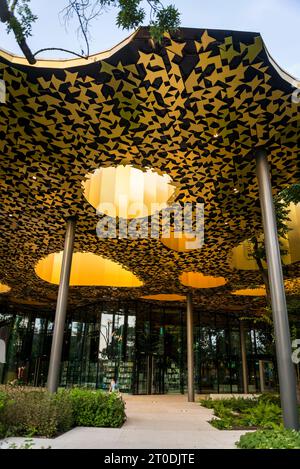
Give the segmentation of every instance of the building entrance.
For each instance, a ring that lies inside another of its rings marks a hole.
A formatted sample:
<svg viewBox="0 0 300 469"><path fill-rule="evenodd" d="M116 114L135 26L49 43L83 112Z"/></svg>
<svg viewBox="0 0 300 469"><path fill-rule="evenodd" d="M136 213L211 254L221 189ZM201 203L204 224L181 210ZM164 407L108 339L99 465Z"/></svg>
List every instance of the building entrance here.
<svg viewBox="0 0 300 469"><path fill-rule="evenodd" d="M184 352L185 348L185 329L182 325L183 320L183 314L179 311L162 311L159 309L153 308L151 312L145 308L136 318L136 367L137 372L136 381L136 393L141 394L150 394L177 393L184 392L185 368L184 366L185 358Z"/></svg>
<svg viewBox="0 0 300 469"><path fill-rule="evenodd" d="M164 377L163 360L158 355L152 354L141 354L137 366L137 394L164 394Z"/></svg>

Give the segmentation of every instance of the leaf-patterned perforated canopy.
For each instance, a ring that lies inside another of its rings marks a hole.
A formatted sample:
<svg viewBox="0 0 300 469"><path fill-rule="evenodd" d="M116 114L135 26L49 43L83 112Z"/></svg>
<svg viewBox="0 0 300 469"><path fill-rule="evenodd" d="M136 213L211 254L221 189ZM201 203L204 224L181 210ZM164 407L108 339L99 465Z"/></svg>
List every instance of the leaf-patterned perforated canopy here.
<svg viewBox="0 0 300 469"><path fill-rule="evenodd" d="M132 297L168 293L184 294L187 288L179 283L179 275L188 271L226 277L226 286L197 292L194 298L206 308L217 308L230 300L233 308L246 300L229 294L232 289L261 282L257 273L240 272L231 268L230 250L261 226L253 150L260 145L268 149L274 193L299 180L299 152L300 130L299 106L291 101L297 84L271 60L259 33L193 29L182 29L172 36L166 35L161 45L153 45L147 28L142 28L111 51L85 59L58 61L39 61L32 67L24 60L0 51L0 77L6 83L6 103L0 105L1 202L1 281L12 288L7 296L10 301L48 302L50 307L54 306L57 288L38 278L34 270L35 264L50 253L62 251L66 217L77 214L75 250L103 255L129 269L143 281L143 287L131 289L112 289L97 287L71 287L70 303L75 305L107 297ZM113 239L99 240L96 234L97 217L94 209L83 196L82 183L87 174L101 166L133 165L139 169L152 168L159 173L169 175L178 188L176 202L203 202L205 206L205 244L201 249L185 252L173 251L157 239Z"/></svg>

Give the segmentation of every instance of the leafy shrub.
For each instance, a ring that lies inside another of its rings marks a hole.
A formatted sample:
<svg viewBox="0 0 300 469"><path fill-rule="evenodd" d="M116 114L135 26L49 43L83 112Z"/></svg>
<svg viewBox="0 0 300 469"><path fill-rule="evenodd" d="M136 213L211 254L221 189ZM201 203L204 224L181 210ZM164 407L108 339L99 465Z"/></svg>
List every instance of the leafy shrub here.
<svg viewBox="0 0 300 469"><path fill-rule="evenodd" d="M275 430L259 430L252 433L248 433L241 436L239 442L235 443L237 447L243 449L300 449L300 433L293 430L283 429L277 429Z"/></svg>
<svg viewBox="0 0 300 469"><path fill-rule="evenodd" d="M241 417L240 421L242 425L253 427L257 427L269 429L270 428L278 428L282 422L282 413L281 409L278 405L271 402L265 401L259 401L255 407L251 408L245 410Z"/></svg>
<svg viewBox="0 0 300 469"><path fill-rule="evenodd" d="M249 407L253 407L257 405L257 399L253 398L246 398L246 399L239 397L238 398L232 397L234 398L222 399L217 399L213 400L213 399L200 400L201 405L207 408L213 409L217 409L221 406L229 409L235 412L241 412L245 409L248 409Z"/></svg>
<svg viewBox="0 0 300 469"><path fill-rule="evenodd" d="M262 394L258 397L258 402L272 403L279 406L279 407L281 406L280 397L278 394L266 393Z"/></svg>
<svg viewBox="0 0 300 469"><path fill-rule="evenodd" d="M11 386L2 386L0 392L0 438L11 436L39 436L52 437L69 430L75 425L101 427L120 427L126 420L124 400L116 393L108 394L104 392L77 388L70 390L61 390L55 394L50 394L46 389Z"/></svg>
<svg viewBox="0 0 300 469"><path fill-rule="evenodd" d="M124 422L126 418L125 411L125 404L121 397L116 393L112 393L108 394L102 391L93 391L76 388L69 391L69 395L72 402L73 412L75 423L75 425L83 426L104 427L120 427Z"/></svg>
<svg viewBox="0 0 300 469"><path fill-rule="evenodd" d="M0 392L0 439L4 438L6 433L6 427L1 421L1 416L7 403L7 397L5 393L1 391Z"/></svg>
<svg viewBox="0 0 300 469"><path fill-rule="evenodd" d="M234 414L228 405L228 403L224 400L215 400L213 406L210 402L208 408L213 408L214 410L214 414L219 418L213 418L210 422L212 426L221 430L227 429L231 429L234 424L235 415Z"/></svg>
<svg viewBox="0 0 300 469"><path fill-rule="evenodd" d="M214 418L210 421L211 425L220 430L229 430L233 428L235 422L233 417L231 416L225 416L221 418Z"/></svg>
<svg viewBox="0 0 300 469"><path fill-rule="evenodd" d="M64 432L72 428L73 424L73 420L72 405L66 393L51 394L42 389L37 389L6 386L5 393L7 397L7 402L0 415L0 422L5 429L6 436L32 436L36 435L41 436L52 437L59 433Z"/></svg>
<svg viewBox="0 0 300 469"><path fill-rule="evenodd" d="M278 396L270 394L251 399L234 398L215 400L208 400L200 401L203 406L214 410L214 415L219 418L213 418L210 422L215 428L222 429L245 428L263 428L267 429L272 428L278 428L282 423L282 414L280 406L278 404Z"/></svg>
<svg viewBox="0 0 300 469"><path fill-rule="evenodd" d="M0 414L2 410L5 406L7 398L7 396L4 392L0 391Z"/></svg>
<svg viewBox="0 0 300 469"><path fill-rule="evenodd" d="M206 408L212 409L214 408L214 404L215 400L214 402L211 398L207 399L200 399L199 401L201 406L205 407Z"/></svg>
<svg viewBox="0 0 300 469"><path fill-rule="evenodd" d="M234 412L242 412L247 409L255 407L257 405L257 401L258 400L249 398L243 399L245 398L237 397L239 398L234 398L226 399L219 401L221 403L222 401L223 406L233 411ZM217 406L218 406L218 400L217 402Z"/></svg>

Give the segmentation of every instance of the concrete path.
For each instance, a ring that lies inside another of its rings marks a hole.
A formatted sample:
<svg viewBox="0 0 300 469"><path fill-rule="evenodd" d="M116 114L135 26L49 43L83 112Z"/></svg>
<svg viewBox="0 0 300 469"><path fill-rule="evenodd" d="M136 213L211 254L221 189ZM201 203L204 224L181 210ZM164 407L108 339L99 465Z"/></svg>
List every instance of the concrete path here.
<svg viewBox="0 0 300 469"><path fill-rule="evenodd" d="M220 449L235 448L235 443L245 431L220 431L211 426L208 422L212 417L212 411L202 407L197 403L187 403L187 396L177 395L161 395L157 396L125 396L127 420L121 429L78 427L54 439L34 439L34 448L46 447L50 446L54 449L96 449L100 448L109 449L136 449L140 448L159 449ZM4 447L14 442L19 445L25 438L8 438Z"/></svg>

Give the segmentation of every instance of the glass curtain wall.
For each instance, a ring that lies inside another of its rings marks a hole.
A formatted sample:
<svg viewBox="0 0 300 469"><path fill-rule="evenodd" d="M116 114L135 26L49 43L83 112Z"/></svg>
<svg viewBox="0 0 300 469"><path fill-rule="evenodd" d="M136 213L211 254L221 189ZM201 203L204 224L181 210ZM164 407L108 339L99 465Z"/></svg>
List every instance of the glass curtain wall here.
<svg viewBox="0 0 300 469"><path fill-rule="evenodd" d="M116 379L120 392L139 394L184 393L187 387L186 338L186 312L184 307L167 306L162 304L142 302L105 302L85 309L75 310L69 313L65 328L60 377L60 386L83 386L107 390L112 378ZM239 320L233 313L203 312L194 308L195 389L197 393L237 393L243 391ZM0 365L0 377L3 382L16 382L38 386L45 386L47 377L53 329L53 319L36 313L24 315L1 314L0 335L6 342L6 363ZM248 371L249 392L258 392L263 378L265 390L276 389L277 381L274 359L274 350L271 332L266 326L248 323L245 327Z"/></svg>

